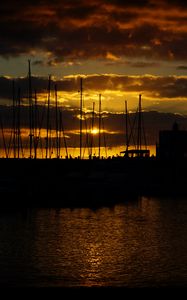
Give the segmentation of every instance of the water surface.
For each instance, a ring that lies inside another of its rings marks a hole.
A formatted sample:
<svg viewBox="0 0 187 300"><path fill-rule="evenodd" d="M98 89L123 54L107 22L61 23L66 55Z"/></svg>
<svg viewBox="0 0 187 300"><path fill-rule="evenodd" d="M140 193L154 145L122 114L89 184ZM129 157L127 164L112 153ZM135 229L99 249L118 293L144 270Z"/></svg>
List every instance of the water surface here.
<svg viewBox="0 0 187 300"><path fill-rule="evenodd" d="M60 287L111 287L187 286L187 199L155 198L143 198L137 200L125 199L123 203L110 207L103 207L96 209L86 208L36 209L13 212L0 212L0 286L36 286L43 287L47 286Z"/></svg>

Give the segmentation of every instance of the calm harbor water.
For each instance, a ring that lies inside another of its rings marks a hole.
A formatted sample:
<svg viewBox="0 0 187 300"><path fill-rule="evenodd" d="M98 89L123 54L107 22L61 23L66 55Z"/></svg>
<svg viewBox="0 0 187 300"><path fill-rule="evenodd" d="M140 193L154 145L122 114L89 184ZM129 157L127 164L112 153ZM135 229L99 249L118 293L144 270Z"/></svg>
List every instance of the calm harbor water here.
<svg viewBox="0 0 187 300"><path fill-rule="evenodd" d="M155 198L142 198L136 200L124 199L123 203L110 207L103 207L95 209L85 208L39 209L11 212L0 212L0 286L69 287L138 287L187 286L187 199Z"/></svg>

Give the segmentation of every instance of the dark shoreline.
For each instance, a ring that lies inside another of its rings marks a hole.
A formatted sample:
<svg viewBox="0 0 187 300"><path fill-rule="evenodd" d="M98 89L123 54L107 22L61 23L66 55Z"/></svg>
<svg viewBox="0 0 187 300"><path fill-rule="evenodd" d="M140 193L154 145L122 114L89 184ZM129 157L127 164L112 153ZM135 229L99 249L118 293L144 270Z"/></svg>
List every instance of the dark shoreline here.
<svg viewBox="0 0 187 300"><path fill-rule="evenodd" d="M0 159L0 168L1 172L0 179L0 207L43 207L84 206L111 205L124 200L126 195L130 196L133 199L142 196L187 196L187 159L179 160L162 160L155 157L143 158L120 158L98 160L60 159Z"/></svg>

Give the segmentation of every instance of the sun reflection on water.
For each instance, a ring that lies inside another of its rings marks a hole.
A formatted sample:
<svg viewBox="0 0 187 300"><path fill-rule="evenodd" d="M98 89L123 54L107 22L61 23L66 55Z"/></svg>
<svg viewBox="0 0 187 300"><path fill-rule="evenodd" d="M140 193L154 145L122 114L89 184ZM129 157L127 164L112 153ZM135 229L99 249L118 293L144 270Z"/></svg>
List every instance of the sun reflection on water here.
<svg viewBox="0 0 187 300"><path fill-rule="evenodd" d="M123 204L119 204L112 207L103 207L98 209L80 208L39 209L29 210L24 218L20 213L10 215L8 218L1 215L0 248L0 273L1 283L8 283L17 286L25 286L88 287L121 286L125 287L166 286L173 283L177 285L187 285L187 235L183 234L187 231L187 204L186 200L158 199L144 197L134 200L128 197Z"/></svg>

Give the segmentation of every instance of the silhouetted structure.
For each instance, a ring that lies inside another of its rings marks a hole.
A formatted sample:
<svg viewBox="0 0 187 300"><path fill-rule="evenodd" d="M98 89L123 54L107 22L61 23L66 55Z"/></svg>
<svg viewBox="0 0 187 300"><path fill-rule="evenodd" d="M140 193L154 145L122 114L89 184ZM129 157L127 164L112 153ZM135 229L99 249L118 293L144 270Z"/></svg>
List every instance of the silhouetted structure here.
<svg viewBox="0 0 187 300"><path fill-rule="evenodd" d="M179 130L178 124L174 122L172 130L163 130L159 132L159 143L156 148L156 154L158 158L163 159L182 159L187 158L187 131L185 130Z"/></svg>
<svg viewBox="0 0 187 300"><path fill-rule="evenodd" d="M126 150L119 153L123 154L124 152L124 156L127 157L149 157L150 155L150 150L147 149L147 144L146 139L144 126L143 121L142 110L141 97L141 93L139 96L139 104L137 113L138 117L137 123L137 131L135 139L137 140L137 143L135 145L135 149L129 149L130 141L130 140L133 136L133 128L131 128L131 133L129 137L128 134L128 117L127 102L125 103L126 117ZM142 143L144 139L144 148L142 148Z"/></svg>
<svg viewBox="0 0 187 300"><path fill-rule="evenodd" d="M99 97L98 131L99 135L98 146L99 153L97 157L92 153L95 116L95 102L93 102L93 109L90 130L83 112L83 85L82 78L80 78L80 156L73 159L68 153L63 122L62 111L58 104L57 86L55 86L55 93L54 110L51 110L51 79L49 75L47 99L43 110L39 115L36 91L34 100L31 85L31 71L29 62L29 90L28 94L29 106L29 141L30 159L25 159L22 152L22 159L19 151L23 149L21 135L21 104L20 87L16 98L15 86L13 81L13 102L12 131L7 151L4 135L3 124L0 115L0 124L6 158L0 158L1 173L0 180L0 207L36 207L40 206L49 207L54 206L59 208L63 205L72 206L109 204L126 195L136 196L143 195L187 195L187 130L179 130L177 123L174 124L172 130L162 130L159 134L159 142L156 149L156 156L150 157L150 152L147 148L146 137L144 126L141 99L139 94L139 104L133 123L129 119L126 100L125 104L126 128L125 132L126 150L121 152L125 156L108 157L106 151L106 160L101 155L101 132L103 132L105 151L106 145L104 126L101 105L101 93ZM45 159L38 157L37 152L39 141L42 149L41 129L46 127L45 145L46 151ZM86 141L90 159L84 159L83 135L86 130ZM62 159L61 152L62 132L66 151L66 159ZM56 149L56 158L52 158L52 145ZM54 139L56 143L52 144L52 128L56 133ZM13 144L13 158L9 155ZM34 161L32 155L34 146ZM46 126L42 124L44 119Z"/></svg>

